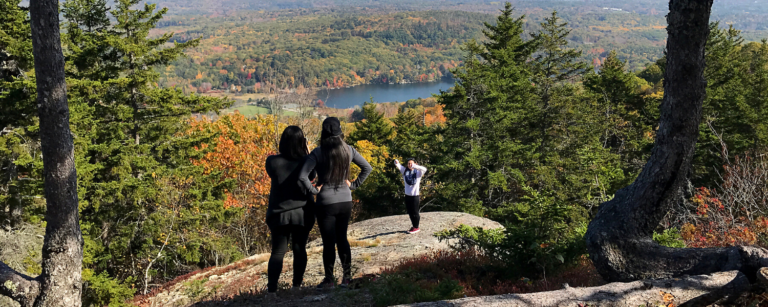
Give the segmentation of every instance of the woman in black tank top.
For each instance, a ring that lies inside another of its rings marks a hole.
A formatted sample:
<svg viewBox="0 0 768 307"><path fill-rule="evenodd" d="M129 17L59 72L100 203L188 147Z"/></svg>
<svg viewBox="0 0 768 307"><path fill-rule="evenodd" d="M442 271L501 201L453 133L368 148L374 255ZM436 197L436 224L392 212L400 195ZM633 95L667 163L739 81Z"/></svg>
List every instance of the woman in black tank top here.
<svg viewBox="0 0 768 307"><path fill-rule="evenodd" d="M268 293L273 296L277 289L279 277L283 267L283 259L288 249L289 238L291 239L294 258L293 271L293 287L301 287L307 263L306 246L309 234L315 222L315 216L313 210L314 203L312 194L299 185L299 176L305 157L308 153L307 142L301 129L296 126L289 126L284 130L279 143L279 154L268 157L266 161L266 170L271 179L271 187L266 217L266 221L271 233L272 252L268 265ZM309 173L307 180L314 180L314 173Z"/></svg>

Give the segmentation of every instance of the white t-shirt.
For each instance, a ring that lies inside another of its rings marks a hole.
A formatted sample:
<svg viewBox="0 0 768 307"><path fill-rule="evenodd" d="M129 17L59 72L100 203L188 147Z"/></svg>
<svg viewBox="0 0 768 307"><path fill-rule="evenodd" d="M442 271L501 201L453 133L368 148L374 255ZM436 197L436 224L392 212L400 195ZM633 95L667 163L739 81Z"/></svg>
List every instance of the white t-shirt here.
<svg viewBox="0 0 768 307"><path fill-rule="evenodd" d="M425 167L418 165L413 165L413 172L415 172L415 179L413 185L409 185L404 176L407 169L406 167L396 162L396 166L403 176L403 180L405 187L405 194L409 196L418 196L420 188L420 181L423 176L427 170Z"/></svg>

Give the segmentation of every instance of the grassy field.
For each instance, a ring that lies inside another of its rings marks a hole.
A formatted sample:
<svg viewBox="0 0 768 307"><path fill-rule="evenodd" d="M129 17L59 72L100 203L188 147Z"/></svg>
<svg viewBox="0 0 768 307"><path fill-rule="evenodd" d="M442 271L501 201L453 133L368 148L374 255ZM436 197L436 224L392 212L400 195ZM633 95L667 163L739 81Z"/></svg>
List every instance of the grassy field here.
<svg viewBox="0 0 768 307"><path fill-rule="evenodd" d="M233 108L227 109L222 112L224 114L228 114L233 113L237 111L241 114L247 117L251 117L262 114L269 114L268 108L256 106L249 105L251 106L244 106ZM296 115L296 112L289 111L285 111L282 115L291 116Z"/></svg>

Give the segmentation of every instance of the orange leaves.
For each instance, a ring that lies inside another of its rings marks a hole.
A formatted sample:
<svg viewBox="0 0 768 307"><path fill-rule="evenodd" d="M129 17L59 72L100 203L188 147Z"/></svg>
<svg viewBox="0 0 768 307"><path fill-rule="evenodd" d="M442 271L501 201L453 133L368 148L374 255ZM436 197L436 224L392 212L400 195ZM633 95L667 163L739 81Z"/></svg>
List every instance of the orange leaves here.
<svg viewBox="0 0 768 307"><path fill-rule="evenodd" d="M434 124L444 124L446 121L446 117L444 116L443 107L441 104L437 104L433 107L426 108L425 116L424 120L426 125L430 126Z"/></svg>
<svg viewBox="0 0 768 307"><path fill-rule="evenodd" d="M215 140L212 144L202 143L196 150L206 153L201 159L193 161L194 165L202 166L206 175L215 172L221 172L224 178L235 180L235 190L228 191L224 204L226 208L257 207L266 205L270 188L270 180L265 169L265 161L268 156L276 152L274 143L275 133L275 126L274 119L270 116L260 116L253 119L246 119L242 114L236 113L224 116L214 122L204 119L191 121L189 133L210 133L216 135Z"/></svg>
<svg viewBox="0 0 768 307"><path fill-rule="evenodd" d="M671 293L667 293L663 291L659 291L660 294L665 307L674 307L674 301L675 297Z"/></svg>

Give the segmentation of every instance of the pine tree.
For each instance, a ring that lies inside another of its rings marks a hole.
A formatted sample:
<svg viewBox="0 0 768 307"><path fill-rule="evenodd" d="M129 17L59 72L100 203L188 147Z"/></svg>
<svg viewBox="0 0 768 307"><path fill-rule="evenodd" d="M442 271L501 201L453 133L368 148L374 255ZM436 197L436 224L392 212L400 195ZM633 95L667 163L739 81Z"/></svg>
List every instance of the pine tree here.
<svg viewBox="0 0 768 307"><path fill-rule="evenodd" d="M66 31L64 39L68 49L65 55L68 63L67 72L71 79L83 80L104 81L119 77L120 68L117 64L119 55L116 48L112 48L110 40L105 39L115 34L111 29L111 24L107 15L109 10L105 0L74 0L63 2L62 13L66 20L64 24Z"/></svg>
<svg viewBox="0 0 768 307"><path fill-rule="evenodd" d="M534 78L536 85L539 90L539 96L545 109L547 108L551 99L551 90L563 81L574 81L585 74L589 67L586 63L579 61L583 53L574 49L568 48L568 42L567 38L570 34L571 30L567 28L568 22L560 22L560 18L557 14L557 11L553 11L551 16L547 18L540 24L542 29L539 33L535 33L531 35L535 41L539 43L539 49L532 62Z"/></svg>
<svg viewBox="0 0 768 307"><path fill-rule="evenodd" d="M32 45L30 25L27 9L19 6L22 0L0 0L0 130L7 127L15 127L30 124L31 115L36 113L34 101L28 95L29 89L34 89L34 82L24 84L24 73L30 70L33 64L32 55Z"/></svg>
<svg viewBox="0 0 768 307"><path fill-rule="evenodd" d="M394 155L402 157L413 157L417 159L422 163L426 162L425 160L430 154L427 147L429 143L430 129L423 125L422 114L413 109L408 109L398 113L392 121L395 126L395 135L392 139L389 146L390 150Z"/></svg>
<svg viewBox="0 0 768 307"><path fill-rule="evenodd" d="M461 210L481 215L488 208L497 208L518 198L523 178L522 170L529 169L535 160L535 152L540 143L540 138L531 128L539 117L534 88L530 81L532 75L527 61L535 50L536 42L522 40L523 26L523 17L513 19L511 4L507 3L495 25L487 24L484 32L489 42L481 44L471 40L465 47L468 53L463 69L452 71L458 80L453 92L441 94L438 102L445 106L446 128L443 134L441 148L443 152L440 161L432 161L441 167L438 175L446 184L442 192L446 202L450 201Z"/></svg>
<svg viewBox="0 0 768 307"><path fill-rule="evenodd" d="M39 176L42 170L40 155L39 129L35 99L36 86L34 76L30 76L29 72L33 66L31 31L28 10L20 6L20 0L1 0L0 5L0 225L5 229L19 226L26 209L34 203L34 197L22 197L32 195L37 196L42 195L42 181L19 180L19 174L32 174Z"/></svg>
<svg viewBox="0 0 768 307"><path fill-rule="evenodd" d="M619 59L615 51L611 51L600 69L599 73L592 73L585 78L584 84L585 88L595 94L599 105L600 113L604 114L603 121L602 141L605 148L609 148L613 152L621 155L628 173L635 174L640 170L653 142L651 135L656 118L654 110L658 107L647 102L637 91L641 80L632 73L625 71L625 63Z"/></svg>
<svg viewBox="0 0 768 307"><path fill-rule="evenodd" d="M73 128L80 185L79 190L86 247L85 276L91 286L85 289L85 302L101 305L118 302L133 294L133 290L124 284L137 281L145 285L161 266L166 274L172 274L182 265L207 263L212 248L236 258L235 245L225 237L211 234L203 225L222 230L231 216L223 207L223 192L231 183L216 173L204 173L202 168L191 164L190 160L203 154L191 148L202 142L212 143L216 136L182 138L189 126L184 121L194 113L215 112L230 105L228 101L195 95L187 96L178 89L157 87L160 76L155 67L166 65L182 56L184 49L195 46L199 41L193 40L164 47L174 34L170 33L154 38L148 38L149 31L161 20L166 10L155 10L155 5L139 5L139 1L120 0L110 12L116 23L109 25L104 0L76 0L67 3L63 11L67 19L68 72L73 78L70 83ZM165 246L167 241L159 239L182 229L187 230L185 243L171 239L172 246ZM203 217L194 214L200 210L209 213ZM109 291L98 287L114 289Z"/></svg>
<svg viewBox="0 0 768 307"><path fill-rule="evenodd" d="M386 145L393 135L394 131L391 124L384 116L384 115L376 110L376 104L371 96L370 102L366 102L363 106L362 111L364 118L364 120L355 123L355 131L349 135L349 141L352 143L362 140L366 140L378 146Z"/></svg>
<svg viewBox="0 0 768 307"><path fill-rule="evenodd" d="M719 178L718 173L729 160L746 153L763 150L768 142L768 127L765 123L765 111L768 106L768 100L765 96L765 91L768 86L766 75L768 56L765 42L745 44L740 32L731 26L723 29L716 21L710 24L710 35L707 42L705 53L707 64L705 68L705 77L707 81L707 94L703 104L703 119L699 129L699 138L694 159L694 172L692 180L696 185L705 185L712 184L715 178Z"/></svg>

